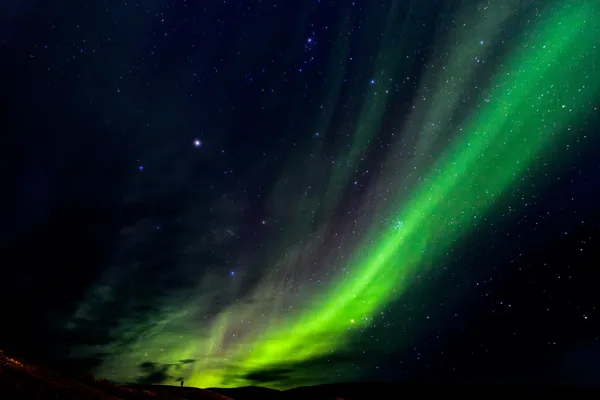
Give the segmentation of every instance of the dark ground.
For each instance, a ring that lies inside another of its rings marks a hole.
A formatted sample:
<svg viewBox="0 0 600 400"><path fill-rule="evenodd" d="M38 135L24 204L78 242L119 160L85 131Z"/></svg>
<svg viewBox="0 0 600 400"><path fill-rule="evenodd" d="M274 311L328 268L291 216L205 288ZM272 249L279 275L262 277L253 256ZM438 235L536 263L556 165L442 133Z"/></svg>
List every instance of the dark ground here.
<svg viewBox="0 0 600 400"><path fill-rule="evenodd" d="M488 385L480 383L465 383L461 384L424 382L412 383L358 382L300 387L284 391L253 386L231 389L215 388L203 389L162 385L145 385L117 386L104 381L97 381L90 377L86 380L77 380L54 372L50 370L0 352L0 399L59 399L64 400L87 399L107 400L118 399L229 400L298 400L302 399L319 400L353 400L390 399L411 396L456 396L498 398L506 398L510 396L529 396L538 398L544 396L575 398L598 398L600 390L590 388L565 386L501 385Z"/></svg>

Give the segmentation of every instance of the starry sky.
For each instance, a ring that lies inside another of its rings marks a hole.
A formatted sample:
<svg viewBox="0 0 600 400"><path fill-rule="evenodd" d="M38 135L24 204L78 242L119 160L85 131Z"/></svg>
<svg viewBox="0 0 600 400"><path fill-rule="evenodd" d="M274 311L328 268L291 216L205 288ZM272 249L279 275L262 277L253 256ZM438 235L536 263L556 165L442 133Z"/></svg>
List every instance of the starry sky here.
<svg viewBox="0 0 600 400"><path fill-rule="evenodd" d="M178 379L197 387L258 385L281 389L314 384L356 380L506 382L594 384L600 372L600 315L596 286L600 257L596 249L600 230L600 118L600 3L594 0L461 0L164 1L80 1L67 5L33 0L7 2L0 13L0 76L3 149L2 178L7 188L0 215L2 238L1 318L0 347L51 364L120 382L177 384Z"/></svg>

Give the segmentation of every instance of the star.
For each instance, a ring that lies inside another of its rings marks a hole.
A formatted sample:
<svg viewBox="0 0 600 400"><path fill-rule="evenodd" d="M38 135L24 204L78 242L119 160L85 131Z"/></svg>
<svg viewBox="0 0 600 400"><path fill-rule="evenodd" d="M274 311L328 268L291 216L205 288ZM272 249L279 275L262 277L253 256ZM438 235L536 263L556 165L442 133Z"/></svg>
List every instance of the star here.
<svg viewBox="0 0 600 400"><path fill-rule="evenodd" d="M397 230L399 230L403 227L403 223L402 221L398 221L394 224L394 228Z"/></svg>
<svg viewBox="0 0 600 400"><path fill-rule="evenodd" d="M199 139L196 139L193 141L193 145L198 148L199 147L200 147L202 143L201 142Z"/></svg>

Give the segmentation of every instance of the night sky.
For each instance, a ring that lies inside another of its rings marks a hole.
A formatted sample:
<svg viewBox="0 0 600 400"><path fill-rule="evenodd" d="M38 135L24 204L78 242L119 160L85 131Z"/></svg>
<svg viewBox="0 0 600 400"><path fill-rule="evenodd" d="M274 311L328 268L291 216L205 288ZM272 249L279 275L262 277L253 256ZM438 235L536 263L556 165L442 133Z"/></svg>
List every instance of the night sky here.
<svg viewBox="0 0 600 400"><path fill-rule="evenodd" d="M600 378L600 242L600 44L600 2L593 0L526 0L478 1L408 0L214 1L166 0L49 2L9 0L0 6L0 71L3 204L1 211L0 349L68 370L87 371L116 382L165 383L204 387L258 385L281 389L328 382L367 380L594 384Z"/></svg>

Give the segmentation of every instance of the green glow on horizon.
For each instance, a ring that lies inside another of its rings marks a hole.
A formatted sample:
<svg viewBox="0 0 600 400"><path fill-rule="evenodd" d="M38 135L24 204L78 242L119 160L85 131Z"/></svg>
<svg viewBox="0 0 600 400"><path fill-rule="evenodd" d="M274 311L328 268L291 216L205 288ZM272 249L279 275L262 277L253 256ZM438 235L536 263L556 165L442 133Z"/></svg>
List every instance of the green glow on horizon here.
<svg viewBox="0 0 600 400"><path fill-rule="evenodd" d="M233 321L229 314L251 318L253 312L240 306L224 310L213 324L209 338L195 338L193 332L184 332L179 340L182 344L177 351L162 355L155 361L167 363L188 358L202 359L189 367L194 371L186 384L202 387L232 387L252 384L242 376L288 363L306 361L329 354L347 343L354 330L366 325L391 301L400 297L414 275L427 272L423 268L424 261L441 258L459 239L470 232L490 211L496 200L507 194L547 154L569 138L569 126L583 121L585 114L591 111L600 86L597 40L600 35L600 5L590 1L561 2L561 7L530 26L522 37L523 41L511 50L505 62L490 81L484 97L492 100L479 103L455 134L456 138L432 164L407 199L397 201L390 216L395 223L388 227L374 227L362 244L362 250L347 264L350 274L338 277L327 290L314 297L309 304L285 322L275 319L242 340L228 345L224 336ZM352 164L367 144L369 135L377 131L389 97L383 95L363 110L352 147L347 159ZM120 360L114 359L102 367L100 375L110 376L110 371L118 371L123 376L134 376L135 364L127 371ZM137 341L134 356L139 356L142 347L161 347L161 342L155 338L159 328ZM494 28L507 17L503 15L483 31L486 41L491 41ZM331 177L333 191L347 179L347 171ZM430 109L427 118L435 118L450 110ZM427 148L430 137L418 137L418 144ZM470 77L460 89L467 91L472 83ZM452 53L448 60L458 60L460 56ZM340 90L337 83L331 90L336 93ZM451 65L452 73L458 73L457 67ZM432 96L442 97L442 89Z"/></svg>

